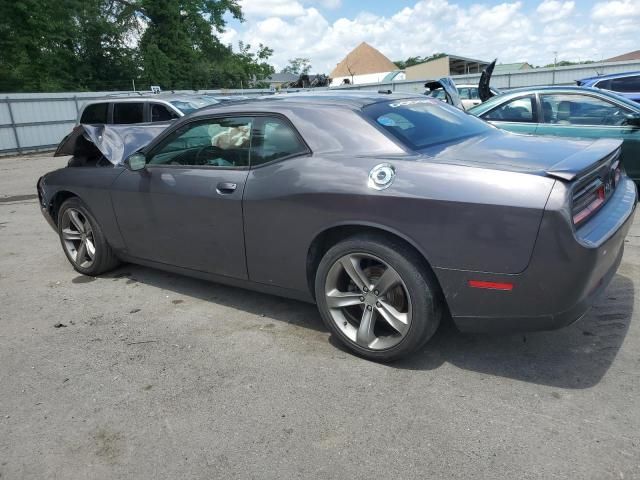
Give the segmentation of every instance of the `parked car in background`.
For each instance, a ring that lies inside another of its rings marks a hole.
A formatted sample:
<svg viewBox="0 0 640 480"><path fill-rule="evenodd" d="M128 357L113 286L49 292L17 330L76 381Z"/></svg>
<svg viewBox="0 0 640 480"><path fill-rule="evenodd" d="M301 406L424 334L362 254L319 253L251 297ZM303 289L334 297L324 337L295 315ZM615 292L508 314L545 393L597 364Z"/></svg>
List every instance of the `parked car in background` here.
<svg viewBox="0 0 640 480"><path fill-rule="evenodd" d="M564 86L552 86L550 87L528 87L515 89L487 101L471 109L469 113L479 117L501 128L515 132L528 134L586 138L615 138L623 141L621 158L628 175L637 182L640 182L640 104L609 91L593 88Z"/></svg>
<svg viewBox="0 0 640 480"><path fill-rule="evenodd" d="M200 94L183 94L161 93L159 94L130 94L126 96L116 95L99 100L91 101L84 105L78 117L78 124L131 124L170 121L181 117L199 108L220 103L215 98Z"/></svg>
<svg viewBox="0 0 640 480"><path fill-rule="evenodd" d="M517 135L505 132L438 100L419 95L329 92L322 94L289 94L201 109L176 121L149 142L152 126L87 126L58 151L75 154L77 140L98 143L81 145L86 161L45 174L36 185L42 212L59 237L63 251L74 268L85 275L98 275L113 268L122 260L316 303L323 319L336 339L358 354L374 360L392 360L416 351L434 334L443 315L449 312L460 329L470 331L557 329L580 318L612 278L620 262L637 201L636 187L619 168L620 140L581 141ZM119 129L123 148L110 148Z"/></svg>
<svg viewBox="0 0 640 480"><path fill-rule="evenodd" d="M640 71L605 75L587 78L576 81L577 85L581 86L598 88L616 92L636 102L640 102Z"/></svg>
<svg viewBox="0 0 640 480"><path fill-rule="evenodd" d="M465 84L457 85L456 85L460 99L465 110L469 110L473 107L482 103L482 101L479 95L479 90L478 85ZM436 89L425 92L426 95L447 102L446 93L441 87ZM498 96L501 92L497 89L490 86L490 90L493 96Z"/></svg>

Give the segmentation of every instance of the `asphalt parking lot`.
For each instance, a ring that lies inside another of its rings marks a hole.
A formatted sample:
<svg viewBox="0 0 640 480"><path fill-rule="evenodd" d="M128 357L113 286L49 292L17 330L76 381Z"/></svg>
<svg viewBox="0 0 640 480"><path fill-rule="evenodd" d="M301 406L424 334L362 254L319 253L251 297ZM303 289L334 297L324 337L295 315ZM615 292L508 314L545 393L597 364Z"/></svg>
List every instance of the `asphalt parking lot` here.
<svg viewBox="0 0 640 480"><path fill-rule="evenodd" d="M58 239L41 216L35 195L35 182L40 175L66 163L66 159L38 155L0 160L0 479L172 479L369 478L640 479L640 216L636 218L617 277L586 319L560 331L508 336L464 335L446 324L418 356L390 365L374 364L345 353L333 342L312 305L218 285L129 264L98 278L79 276L64 257Z"/></svg>

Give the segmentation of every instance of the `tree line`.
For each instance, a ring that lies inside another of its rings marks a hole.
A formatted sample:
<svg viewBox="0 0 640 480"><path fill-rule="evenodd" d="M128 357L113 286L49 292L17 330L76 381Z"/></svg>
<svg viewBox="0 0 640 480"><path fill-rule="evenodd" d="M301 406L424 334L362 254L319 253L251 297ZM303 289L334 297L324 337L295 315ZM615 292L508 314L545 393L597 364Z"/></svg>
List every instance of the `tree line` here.
<svg viewBox="0 0 640 480"><path fill-rule="evenodd" d="M233 88L266 85L260 82L272 75L275 69L267 62L274 51L261 44L256 47L239 43L235 49L222 43L219 38L226 25L226 17L244 21L238 0L62 0L55 2L48 0L12 0L0 2L0 91L8 92L130 90L136 85L137 89L148 89L150 85L160 85L164 90L181 89Z"/></svg>

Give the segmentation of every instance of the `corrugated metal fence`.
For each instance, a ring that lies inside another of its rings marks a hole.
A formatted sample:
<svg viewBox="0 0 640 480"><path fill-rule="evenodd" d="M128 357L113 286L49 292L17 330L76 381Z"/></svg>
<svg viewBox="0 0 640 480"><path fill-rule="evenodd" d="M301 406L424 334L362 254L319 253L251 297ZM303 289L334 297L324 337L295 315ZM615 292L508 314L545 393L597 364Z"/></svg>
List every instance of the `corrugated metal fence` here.
<svg viewBox="0 0 640 480"><path fill-rule="evenodd" d="M86 92L74 93L0 94L0 155L50 149L54 148L66 134L70 132L76 121L79 111L87 101L104 98L121 92ZM599 63L584 65L553 68L544 68L493 75L490 85L500 88L513 88L523 86L566 84L573 84L575 80L591 76L640 70L640 60L629 62ZM418 81L405 81L382 84L370 84L334 87L339 89L362 90L370 90L389 89L393 91L420 93L424 92L424 80ZM260 95L270 92L266 90L218 90L207 92L218 95L231 95L235 94ZM452 77L459 84L477 84L480 77L479 73Z"/></svg>

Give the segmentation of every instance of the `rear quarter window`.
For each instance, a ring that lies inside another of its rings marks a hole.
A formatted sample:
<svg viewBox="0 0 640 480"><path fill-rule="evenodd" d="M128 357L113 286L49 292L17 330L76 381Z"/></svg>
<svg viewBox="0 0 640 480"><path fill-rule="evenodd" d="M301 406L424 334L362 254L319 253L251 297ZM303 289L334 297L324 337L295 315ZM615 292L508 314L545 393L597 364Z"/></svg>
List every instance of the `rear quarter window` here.
<svg viewBox="0 0 640 480"><path fill-rule="evenodd" d="M624 93L640 92L640 75L635 75L637 76L632 76L621 78L611 80L611 84L610 89L617 92L626 92Z"/></svg>
<svg viewBox="0 0 640 480"><path fill-rule="evenodd" d="M84 110L81 117L80 122L82 124L107 124L107 119L108 109L109 103L97 103L95 104L87 105Z"/></svg>

